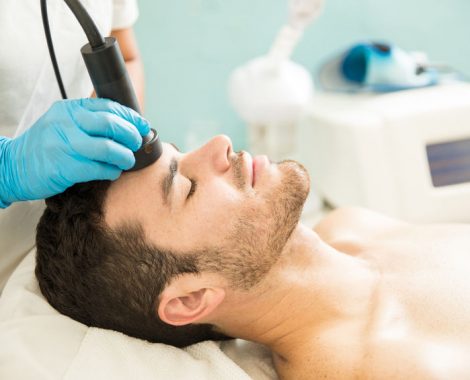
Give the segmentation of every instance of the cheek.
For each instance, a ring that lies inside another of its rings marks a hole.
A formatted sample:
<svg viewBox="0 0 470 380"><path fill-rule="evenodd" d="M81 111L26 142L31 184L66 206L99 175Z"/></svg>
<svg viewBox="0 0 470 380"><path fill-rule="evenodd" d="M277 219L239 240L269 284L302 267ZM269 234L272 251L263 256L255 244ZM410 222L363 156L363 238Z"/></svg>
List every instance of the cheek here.
<svg viewBox="0 0 470 380"><path fill-rule="evenodd" d="M223 242L228 235L233 230L234 222L240 218L241 211L244 204L247 200L242 194L227 185L221 184L216 186L200 188L193 198L188 201L185 211L180 214L177 221L179 235L183 238L182 244L190 249L196 247L207 247L217 245Z"/></svg>
<svg viewBox="0 0 470 380"><path fill-rule="evenodd" d="M194 221L194 225L198 228L209 228L213 231L220 230L232 219L234 214L240 209L244 201L243 196L232 188L225 186L218 186L206 191L203 188L198 195L189 206L188 210Z"/></svg>

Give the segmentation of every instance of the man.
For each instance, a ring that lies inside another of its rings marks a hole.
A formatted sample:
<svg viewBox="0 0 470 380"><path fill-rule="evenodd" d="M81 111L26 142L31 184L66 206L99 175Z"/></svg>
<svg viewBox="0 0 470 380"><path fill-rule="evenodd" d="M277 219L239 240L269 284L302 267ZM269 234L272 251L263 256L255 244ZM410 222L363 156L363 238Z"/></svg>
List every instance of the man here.
<svg viewBox="0 0 470 380"><path fill-rule="evenodd" d="M332 378L337 379L391 379L470 378L470 335L467 328L470 321L470 285L466 268L470 260L470 227L465 225L415 226L361 210L349 209L334 212L318 224L314 231L299 223L300 213L309 188L308 177L301 165L291 161L275 164L263 156L253 158L246 152L234 153L229 139L219 135L198 150L185 154L166 144L161 158L153 165L139 172L127 173L114 183L102 182L79 185L48 201L48 207L38 227L36 273L42 291L51 304L60 311L86 324L118 330L140 338L182 346L206 339L237 337L262 343L271 348L277 372L284 379Z"/></svg>

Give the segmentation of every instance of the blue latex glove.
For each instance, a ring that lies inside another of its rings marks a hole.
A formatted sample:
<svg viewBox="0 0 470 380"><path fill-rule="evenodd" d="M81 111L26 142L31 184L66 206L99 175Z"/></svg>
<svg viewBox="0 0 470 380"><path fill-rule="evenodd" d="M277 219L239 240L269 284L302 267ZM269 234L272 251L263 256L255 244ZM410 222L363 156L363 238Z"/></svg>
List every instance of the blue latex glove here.
<svg viewBox="0 0 470 380"><path fill-rule="evenodd" d="M148 135L150 128L148 122L133 110L107 99L80 99L74 100L58 101L26 132L14 139L0 137L0 207L6 207L14 201L41 199L60 193L75 183L96 180L116 180L123 170L131 169L135 163L133 152L139 149L142 143L142 136Z"/></svg>

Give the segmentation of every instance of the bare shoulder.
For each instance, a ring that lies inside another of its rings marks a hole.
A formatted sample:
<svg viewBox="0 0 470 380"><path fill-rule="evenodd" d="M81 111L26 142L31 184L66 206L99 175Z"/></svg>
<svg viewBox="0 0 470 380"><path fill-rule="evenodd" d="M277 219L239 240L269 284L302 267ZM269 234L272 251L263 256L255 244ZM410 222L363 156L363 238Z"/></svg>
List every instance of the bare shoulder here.
<svg viewBox="0 0 470 380"><path fill-rule="evenodd" d="M347 207L334 210L323 218L314 228L314 230L322 240L339 250L353 251L361 249L362 246L368 242L376 239L410 225L407 223L370 210L358 207Z"/></svg>
<svg viewBox="0 0 470 380"><path fill-rule="evenodd" d="M304 350L305 354L301 360L294 363L288 363L274 357L274 361L277 373L282 380L309 380L319 378L323 379L366 380L401 380L405 379L422 380L443 380L470 379L469 349L442 342L431 342L411 337L401 338L391 337L379 338L372 344L368 345L367 349L363 349L363 345L357 346L345 337L341 340L335 339L328 344L319 346L314 349Z"/></svg>
<svg viewBox="0 0 470 380"><path fill-rule="evenodd" d="M314 228L317 233L323 236L332 236L339 233L354 231L354 233L363 235L380 234L388 231L392 229L400 228L409 224L405 222L368 209L357 207L346 207L336 209L325 216Z"/></svg>
<svg viewBox="0 0 470 380"><path fill-rule="evenodd" d="M456 345L443 342L434 342L412 338L408 339L385 339L372 346L365 356L362 363L359 377L364 380L381 379L385 380L404 379L426 380L439 379L466 379L470 378L470 370L468 348L460 347Z"/></svg>
<svg viewBox="0 0 470 380"><path fill-rule="evenodd" d="M354 380L361 379L359 372L364 352L363 321L353 322L349 321L333 322L328 323L323 327L315 331L313 335L309 336L302 336L303 341L296 346L295 350L289 351L289 360L281 359L274 356L274 363L280 379L287 380L333 379L350 380Z"/></svg>

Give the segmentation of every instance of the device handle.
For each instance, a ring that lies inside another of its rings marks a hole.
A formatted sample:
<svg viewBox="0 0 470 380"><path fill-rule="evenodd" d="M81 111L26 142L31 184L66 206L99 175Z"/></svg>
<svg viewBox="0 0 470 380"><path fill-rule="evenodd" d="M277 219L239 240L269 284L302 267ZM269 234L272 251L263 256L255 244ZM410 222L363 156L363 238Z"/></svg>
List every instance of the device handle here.
<svg viewBox="0 0 470 380"><path fill-rule="evenodd" d="M104 46L98 48L94 48L88 43L82 47L81 52L97 96L101 98L107 98L133 109L139 113L141 112L137 98L131 81L127 71L123 57L120 51L118 41L113 37L106 37Z"/></svg>

